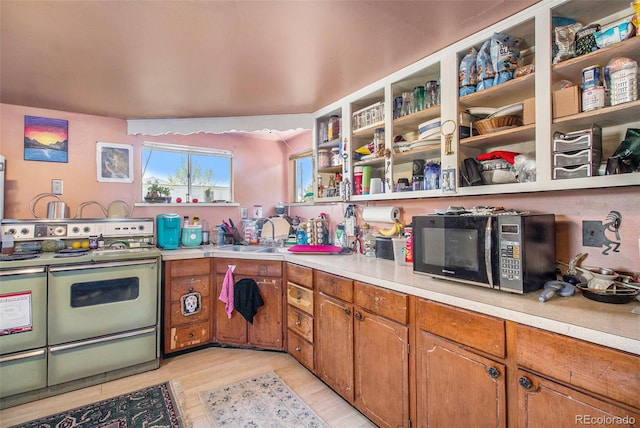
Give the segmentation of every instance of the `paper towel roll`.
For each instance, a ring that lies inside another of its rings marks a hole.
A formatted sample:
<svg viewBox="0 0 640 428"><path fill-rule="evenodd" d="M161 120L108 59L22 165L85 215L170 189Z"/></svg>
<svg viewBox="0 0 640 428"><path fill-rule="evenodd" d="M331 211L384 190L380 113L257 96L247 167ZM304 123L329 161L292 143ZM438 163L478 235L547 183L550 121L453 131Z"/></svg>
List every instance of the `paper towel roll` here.
<svg viewBox="0 0 640 428"><path fill-rule="evenodd" d="M388 223L394 223L399 220L400 212L398 207L390 206L381 206L379 207L367 207L363 208L362 218L365 222Z"/></svg>

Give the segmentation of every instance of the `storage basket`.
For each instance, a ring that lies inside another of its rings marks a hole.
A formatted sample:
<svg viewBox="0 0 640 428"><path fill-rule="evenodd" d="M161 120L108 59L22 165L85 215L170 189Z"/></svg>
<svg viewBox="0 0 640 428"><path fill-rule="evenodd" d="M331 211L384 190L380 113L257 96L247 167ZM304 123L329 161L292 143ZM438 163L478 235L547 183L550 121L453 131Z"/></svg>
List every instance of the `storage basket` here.
<svg viewBox="0 0 640 428"><path fill-rule="evenodd" d="M488 118L480 120L475 122L475 126L478 131L482 135L487 134L499 131L505 128L520 126L522 125L522 120L519 116L511 115L501 116Z"/></svg>

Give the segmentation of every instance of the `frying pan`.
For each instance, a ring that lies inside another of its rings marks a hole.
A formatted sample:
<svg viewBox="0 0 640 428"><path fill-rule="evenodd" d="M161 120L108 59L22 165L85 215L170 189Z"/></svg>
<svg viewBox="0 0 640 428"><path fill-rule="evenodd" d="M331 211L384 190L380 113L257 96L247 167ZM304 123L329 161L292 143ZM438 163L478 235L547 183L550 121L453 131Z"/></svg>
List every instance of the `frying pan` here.
<svg viewBox="0 0 640 428"><path fill-rule="evenodd" d="M623 304L631 302L635 299L638 294L638 291L632 288L621 285L615 284L605 290L591 289L584 284L578 284L577 286L585 297L592 300L600 302L616 304Z"/></svg>

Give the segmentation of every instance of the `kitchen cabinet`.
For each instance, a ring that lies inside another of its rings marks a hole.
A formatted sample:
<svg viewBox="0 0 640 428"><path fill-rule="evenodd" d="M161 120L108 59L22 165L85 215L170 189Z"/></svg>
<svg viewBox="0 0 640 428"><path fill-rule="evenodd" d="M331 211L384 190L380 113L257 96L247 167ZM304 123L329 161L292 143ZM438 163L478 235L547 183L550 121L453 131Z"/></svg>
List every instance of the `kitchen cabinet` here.
<svg viewBox="0 0 640 428"><path fill-rule="evenodd" d="M278 261L220 258L215 260L215 339L217 343L245 346L251 346L265 349L284 350L283 309L283 275L282 262ZM235 266L234 275L234 283L244 278L250 278L256 281L264 305L258 309L252 324L247 322L243 316L236 310L229 319L225 311L225 303L217 299L220 295L227 270L230 266Z"/></svg>
<svg viewBox="0 0 640 428"><path fill-rule="evenodd" d="M313 190L315 202L331 202L340 200L340 183L344 173L343 168L345 164L343 154L346 153L343 139L344 131L343 113L341 108L331 106L318 113L315 123L315 129L313 143L314 184Z"/></svg>
<svg viewBox="0 0 640 428"><path fill-rule="evenodd" d="M314 371L314 311L313 278L313 269L291 263L286 263L287 291L287 351L302 364L310 370Z"/></svg>
<svg viewBox="0 0 640 428"><path fill-rule="evenodd" d="M634 426L640 419L640 357L630 354L522 325L514 325L514 336L516 347L515 355L518 368L517 378L518 426L547 426L566 427L584 424L596 424L600 426Z"/></svg>
<svg viewBox="0 0 640 428"><path fill-rule="evenodd" d="M329 111L342 117L344 150L348 155L343 166L344 177L354 184L354 167L372 166L372 177L382 177L386 185L386 192L382 194L356 195L353 191L351 201L385 200L444 196L442 189L395 192L398 178L412 179L414 161L441 162L441 169L456 169L457 182L456 195L481 195L640 185L640 173L598 175L599 163L590 167L593 172L590 176L569 173L573 178L554 177L554 154L551 142L555 133L566 133L583 130L595 125L602 127L603 147L601 157L605 163L625 137L626 129L640 127L640 100L560 117L553 116L553 90L560 81L568 80L577 85L582 84L582 69L597 64L604 67L613 57L628 57L640 63L640 39L636 37L553 65L553 37L552 16L573 18L585 25L598 23L604 26L634 14L627 0L606 2L594 8L580 0L553 1L544 0L503 21L497 23L424 58L347 96L317 113L318 120L324 119ZM460 62L471 47L477 50L495 33L504 33L521 38L519 65L535 65L535 71L468 95L459 96L458 76ZM460 187L460 172L464 159L497 150L506 150L524 154L535 163L535 175L525 179L498 180L493 183L479 186ZM488 108L495 109L525 102L533 109L534 122L520 126L500 128L482 135L467 135L457 132L457 126L477 121L476 117L463 116L465 112L477 113ZM393 117L394 99L428 81L439 81L441 103L401 117ZM418 130L420 124L437 118L441 120L443 134L452 133L449 146L444 135L435 143L410 145L401 150L394 143L394 137ZM377 128L385 129L385 151L383 156L373 156L366 159L352 159L354 150L370 143ZM384 113L382 120L364 125L353 117L363 110L376 105L382 106Z"/></svg>
<svg viewBox="0 0 640 428"><path fill-rule="evenodd" d="M379 426L410 426L409 405L409 352L408 295L316 271L317 302L316 307L317 318L316 343L316 374L348 401Z"/></svg>
<svg viewBox="0 0 640 428"><path fill-rule="evenodd" d="M187 259L164 261L164 353L170 353L211 343L213 339L213 306L212 302L213 286L213 278L212 259Z"/></svg>
<svg viewBox="0 0 640 428"><path fill-rule="evenodd" d="M480 420L483 426L507 427L506 366L504 359L506 355L505 325L503 320L419 298L416 307L417 348L416 363L417 426L476 426Z"/></svg>

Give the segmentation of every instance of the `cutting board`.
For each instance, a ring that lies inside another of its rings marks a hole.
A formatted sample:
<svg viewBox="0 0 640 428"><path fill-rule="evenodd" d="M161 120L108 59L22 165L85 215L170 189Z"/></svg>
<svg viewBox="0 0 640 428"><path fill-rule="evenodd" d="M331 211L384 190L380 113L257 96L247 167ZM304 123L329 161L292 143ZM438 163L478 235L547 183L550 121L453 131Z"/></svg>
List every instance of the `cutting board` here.
<svg viewBox="0 0 640 428"><path fill-rule="evenodd" d="M343 248L341 247L330 245L303 245L299 244L293 246L288 249L289 252L300 254L336 254L341 252Z"/></svg>

